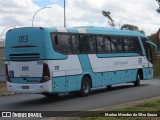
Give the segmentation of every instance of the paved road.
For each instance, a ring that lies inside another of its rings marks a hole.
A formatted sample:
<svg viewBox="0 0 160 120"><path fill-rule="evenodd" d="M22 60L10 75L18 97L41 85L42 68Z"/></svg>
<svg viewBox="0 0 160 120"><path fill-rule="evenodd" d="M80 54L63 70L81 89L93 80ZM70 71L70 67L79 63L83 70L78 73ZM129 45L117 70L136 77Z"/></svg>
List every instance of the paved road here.
<svg viewBox="0 0 160 120"><path fill-rule="evenodd" d="M151 80L147 81L142 81L142 85L138 87L135 87L131 84L123 84L119 86L113 86L113 90L107 90L104 88L97 89L92 91L91 95L86 97L75 97L71 95L63 95L55 99L48 99L43 96L44 95L32 94L25 94L9 96L0 96L0 111L83 111L95 109L103 107L107 107L111 106L139 100L147 99L150 98L160 96L160 80Z"/></svg>

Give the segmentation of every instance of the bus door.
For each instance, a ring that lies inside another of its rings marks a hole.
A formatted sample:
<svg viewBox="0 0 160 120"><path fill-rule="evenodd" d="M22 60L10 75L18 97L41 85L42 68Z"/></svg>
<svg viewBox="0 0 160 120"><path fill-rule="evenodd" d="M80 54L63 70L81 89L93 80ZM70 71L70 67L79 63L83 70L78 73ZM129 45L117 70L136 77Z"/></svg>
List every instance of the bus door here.
<svg viewBox="0 0 160 120"><path fill-rule="evenodd" d="M150 41L145 42L147 43L149 47L148 48L148 53L149 53L147 57L148 59L152 61L152 63L156 61L155 56L157 57L157 45Z"/></svg>
<svg viewBox="0 0 160 120"><path fill-rule="evenodd" d="M157 47L154 43L150 41L146 41L146 49L145 50L147 59L152 63L153 63L153 58L155 55L156 53L157 55Z"/></svg>
<svg viewBox="0 0 160 120"><path fill-rule="evenodd" d="M147 60L151 63L153 63L153 55L154 51L157 51L157 47L154 43L150 41L146 38L142 38L142 41L144 48ZM148 67L150 67L149 64L148 62ZM154 49L155 50L152 49L153 47Z"/></svg>

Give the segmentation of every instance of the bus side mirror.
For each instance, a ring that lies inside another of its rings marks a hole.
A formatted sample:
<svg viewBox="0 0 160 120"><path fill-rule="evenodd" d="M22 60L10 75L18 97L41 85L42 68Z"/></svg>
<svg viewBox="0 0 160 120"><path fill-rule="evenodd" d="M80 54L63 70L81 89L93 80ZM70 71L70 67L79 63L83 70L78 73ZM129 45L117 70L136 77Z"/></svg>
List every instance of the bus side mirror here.
<svg viewBox="0 0 160 120"><path fill-rule="evenodd" d="M154 50L157 54L158 52L157 45L154 43L150 41L147 41L148 45L149 43L150 45Z"/></svg>

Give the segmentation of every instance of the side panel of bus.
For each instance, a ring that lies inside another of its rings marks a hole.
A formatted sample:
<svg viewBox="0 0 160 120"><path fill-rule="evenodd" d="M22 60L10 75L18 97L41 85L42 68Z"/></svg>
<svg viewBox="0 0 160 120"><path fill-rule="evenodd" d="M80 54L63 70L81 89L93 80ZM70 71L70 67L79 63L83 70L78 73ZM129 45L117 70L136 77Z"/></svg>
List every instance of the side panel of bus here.
<svg viewBox="0 0 160 120"><path fill-rule="evenodd" d="M52 82L53 86L53 92L57 93L60 92L64 92L75 91L80 89L80 87L76 85L80 85L81 84L78 78L82 75L82 69L79 59L77 55L67 55L69 56L65 59L55 60L53 60L53 64L52 68L53 66L52 76L53 84Z"/></svg>

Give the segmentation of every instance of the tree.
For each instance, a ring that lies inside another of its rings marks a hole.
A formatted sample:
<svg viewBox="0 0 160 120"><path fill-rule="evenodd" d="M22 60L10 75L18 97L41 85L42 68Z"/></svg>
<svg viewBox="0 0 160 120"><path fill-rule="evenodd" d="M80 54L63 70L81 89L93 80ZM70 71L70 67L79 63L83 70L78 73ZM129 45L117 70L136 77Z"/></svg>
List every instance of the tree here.
<svg viewBox="0 0 160 120"><path fill-rule="evenodd" d="M156 11L159 13L160 13L160 0L155 0L158 2L159 6L159 7Z"/></svg>
<svg viewBox="0 0 160 120"><path fill-rule="evenodd" d="M144 34L146 33L142 30L139 30L139 28L137 26L128 24L123 24L125 25L121 26L121 29L131 30L140 32Z"/></svg>
<svg viewBox="0 0 160 120"><path fill-rule="evenodd" d="M108 10L107 12L102 10L102 14L110 20L109 22L108 20L108 24L112 27L115 27L114 21L111 17L110 14L111 14Z"/></svg>
<svg viewBox="0 0 160 120"><path fill-rule="evenodd" d="M157 38L157 33L154 33L149 36L147 37L155 43L157 42L158 36Z"/></svg>
<svg viewBox="0 0 160 120"><path fill-rule="evenodd" d="M157 33L155 33L151 34L149 37L148 35L149 40L150 40L157 44L157 47L160 48L160 42L158 41L158 37Z"/></svg>

